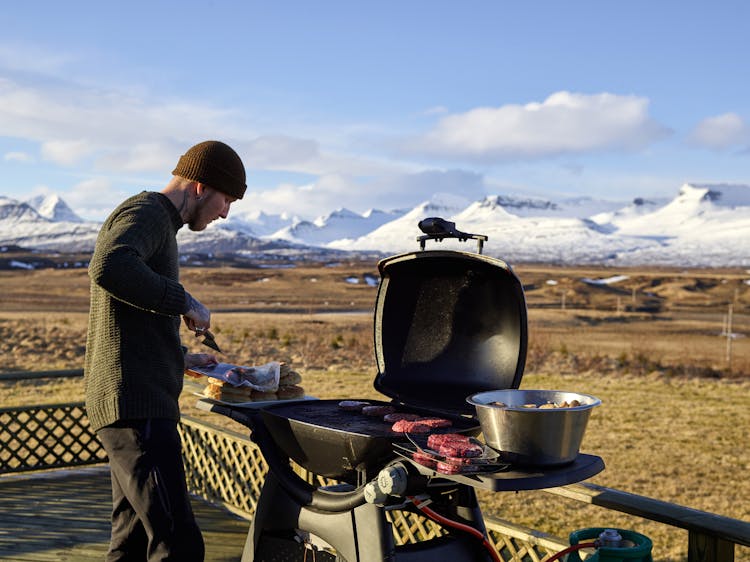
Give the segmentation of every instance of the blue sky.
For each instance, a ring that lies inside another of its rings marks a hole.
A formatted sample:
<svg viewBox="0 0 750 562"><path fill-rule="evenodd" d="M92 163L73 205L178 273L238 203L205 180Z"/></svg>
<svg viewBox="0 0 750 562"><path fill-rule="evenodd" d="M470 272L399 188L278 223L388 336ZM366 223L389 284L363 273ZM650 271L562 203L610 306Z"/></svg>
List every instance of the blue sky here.
<svg viewBox="0 0 750 562"><path fill-rule="evenodd" d="M552 197L581 196L626 200L636 197L673 197L683 182L750 184L750 43L747 39L750 3L739 1L521 2L489 1L270 2L211 0L100 2L27 1L4 7L0 19L0 195L21 199L44 193L58 193L84 218L101 219L123 198L144 189L161 190L181 153L194 143L213 138L226 141L240 153L248 170L248 193L235 209L289 212L309 219L342 206L358 211L410 207L439 193L453 193L474 201L492 193Z"/></svg>

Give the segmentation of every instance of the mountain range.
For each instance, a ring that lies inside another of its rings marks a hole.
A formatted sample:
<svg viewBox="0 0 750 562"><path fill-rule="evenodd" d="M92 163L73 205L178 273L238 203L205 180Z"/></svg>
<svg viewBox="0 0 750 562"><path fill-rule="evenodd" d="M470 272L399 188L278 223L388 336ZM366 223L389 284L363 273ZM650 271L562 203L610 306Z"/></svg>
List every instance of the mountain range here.
<svg viewBox="0 0 750 562"><path fill-rule="evenodd" d="M552 200L494 195L472 202L449 196L423 202L411 209L386 211L371 210L361 214L342 208L310 221L286 215L273 215L262 212L232 214L228 220L216 222L199 234L183 228L178 235L181 252L201 255L290 256L330 256L332 260L353 252L389 254L418 249L419 221L428 217L441 217L455 223L457 230L488 236L483 253L514 263L529 262L575 265L656 265L686 267L750 267L750 186L721 184L683 184L672 199L637 198L628 203L587 198ZM101 223L81 220L58 195L49 195L21 201L0 196L0 246L13 246L43 251L70 252L91 252ZM428 249L462 249L476 252L475 241L427 240Z"/></svg>

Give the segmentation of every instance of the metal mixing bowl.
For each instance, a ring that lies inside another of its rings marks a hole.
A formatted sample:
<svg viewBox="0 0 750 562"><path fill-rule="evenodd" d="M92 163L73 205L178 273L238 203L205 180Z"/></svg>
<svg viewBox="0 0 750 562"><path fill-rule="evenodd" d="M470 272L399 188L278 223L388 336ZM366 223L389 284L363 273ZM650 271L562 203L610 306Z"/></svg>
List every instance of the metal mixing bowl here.
<svg viewBox="0 0 750 562"><path fill-rule="evenodd" d="M478 418L487 445L501 452L505 459L513 464L538 466L566 464L573 461L578 454L591 410L602 403L599 399L589 395L572 392L549 390L497 390L478 393L468 397L467 402L475 406ZM580 402L580 406L544 409L524 407L529 404L539 405L548 403L561 404L574 400ZM497 401L507 406L493 405Z"/></svg>

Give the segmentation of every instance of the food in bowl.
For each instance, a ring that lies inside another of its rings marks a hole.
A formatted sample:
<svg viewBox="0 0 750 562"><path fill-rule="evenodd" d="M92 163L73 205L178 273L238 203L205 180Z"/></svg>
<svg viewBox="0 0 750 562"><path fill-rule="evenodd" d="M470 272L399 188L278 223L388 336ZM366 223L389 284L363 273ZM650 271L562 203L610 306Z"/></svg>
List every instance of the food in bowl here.
<svg viewBox="0 0 750 562"><path fill-rule="evenodd" d="M477 393L467 398L467 402L475 406L479 422L487 445L500 452L505 460L514 464L534 466L561 465L573 462L578 455L591 410L602 403L599 399L589 395L566 391L509 389Z"/></svg>
<svg viewBox="0 0 750 562"><path fill-rule="evenodd" d="M571 408L581 406L581 402L577 399L573 399L569 402L566 400L558 404L553 402L548 402L541 404L532 403L523 405L524 408L538 408L542 409L565 408ZM490 405L502 408L508 407L508 405L500 401L496 401L489 404Z"/></svg>

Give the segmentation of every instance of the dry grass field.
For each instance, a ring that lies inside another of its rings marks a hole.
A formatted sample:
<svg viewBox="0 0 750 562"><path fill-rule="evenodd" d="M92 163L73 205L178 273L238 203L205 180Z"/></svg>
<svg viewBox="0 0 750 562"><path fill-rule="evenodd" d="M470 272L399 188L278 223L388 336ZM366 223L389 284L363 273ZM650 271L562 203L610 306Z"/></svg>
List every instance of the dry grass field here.
<svg viewBox="0 0 750 562"><path fill-rule="evenodd" d="M750 467L750 336L750 274L746 271L626 270L521 266L515 269L524 285L529 309L529 348L522 388L553 388L589 393L601 398L604 404L592 413L582 450L602 456L608 467L591 482L736 518L750 522L750 490L746 476ZM372 312L376 291L367 281L378 275L375 263L348 263L329 267L310 265L287 269L184 268L182 282L214 312L213 327L227 363L258 364L271 360L286 360L302 373L307 393L323 398L379 397L371 385L376 373L373 349ZM88 304L88 283L85 270L42 270L38 271L0 271L0 349L3 359L0 372L82 367ZM575 529L594 526L613 526L637 530L655 541L655 560L684 561L688 534L662 526L535 491L513 494L481 494L486 512L563 537ZM2 405L62 401L82 398L82 382L70 381L4 383ZM195 410L194 386L188 385L182 399L183 411L230 427L235 423ZM185 330L184 341L193 351L206 350ZM750 562L750 549L739 548L735 560ZM731 306L733 338L723 335ZM581 281L609 279L621 275L627 278L608 284Z"/></svg>

